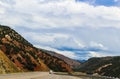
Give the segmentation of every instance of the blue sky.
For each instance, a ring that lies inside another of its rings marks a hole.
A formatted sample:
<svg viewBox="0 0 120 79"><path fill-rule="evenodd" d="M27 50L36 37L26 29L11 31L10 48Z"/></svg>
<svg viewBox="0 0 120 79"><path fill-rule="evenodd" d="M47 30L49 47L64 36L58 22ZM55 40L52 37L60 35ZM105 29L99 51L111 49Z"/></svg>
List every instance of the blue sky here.
<svg viewBox="0 0 120 79"><path fill-rule="evenodd" d="M0 0L0 24L5 25L7 25L14 29L35 46L37 47L44 48L50 50L56 51L56 52L64 55L74 59L87 59L91 57L95 57L112 56L120 55L119 53L120 51L120 0L21 0L23 1L17 0Z"/></svg>
<svg viewBox="0 0 120 79"><path fill-rule="evenodd" d="M119 0L75 0L78 2L86 2L93 5L100 6L100 5L107 6L119 6L119 2L120 2Z"/></svg>

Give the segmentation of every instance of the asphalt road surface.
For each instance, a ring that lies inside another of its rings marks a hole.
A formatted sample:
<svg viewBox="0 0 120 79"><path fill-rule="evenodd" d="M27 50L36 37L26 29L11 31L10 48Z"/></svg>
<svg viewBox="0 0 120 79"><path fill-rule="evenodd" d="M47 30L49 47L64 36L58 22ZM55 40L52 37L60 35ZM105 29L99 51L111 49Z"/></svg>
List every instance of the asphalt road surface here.
<svg viewBox="0 0 120 79"><path fill-rule="evenodd" d="M2 74L0 75L0 79L85 79L83 78L79 78L74 76L66 75L62 75L50 74L47 72L30 72L26 73L21 73L7 74Z"/></svg>

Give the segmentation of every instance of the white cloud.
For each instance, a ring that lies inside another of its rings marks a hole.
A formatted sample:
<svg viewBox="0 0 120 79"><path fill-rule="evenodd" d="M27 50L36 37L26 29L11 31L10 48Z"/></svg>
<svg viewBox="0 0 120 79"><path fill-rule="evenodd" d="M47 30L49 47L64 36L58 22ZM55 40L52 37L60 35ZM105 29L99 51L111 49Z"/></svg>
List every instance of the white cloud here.
<svg viewBox="0 0 120 79"><path fill-rule="evenodd" d="M82 48L86 46L79 40L78 42L78 39L73 38L71 35L62 33L45 33L31 32L23 32L22 36L23 35L25 37L27 38L25 39L29 39L30 37L31 41L34 41L34 43L38 43L42 45L45 45L50 46L56 48L66 47L71 48Z"/></svg>
<svg viewBox="0 0 120 79"><path fill-rule="evenodd" d="M4 14L4 9L2 8L0 8L0 15Z"/></svg>
<svg viewBox="0 0 120 79"><path fill-rule="evenodd" d="M48 50L53 51L57 53L65 56L70 58L75 59L80 58L74 53L76 52L66 51L62 51L49 47L37 45L33 45L36 47Z"/></svg>
<svg viewBox="0 0 120 79"><path fill-rule="evenodd" d="M50 43L55 42L55 40L60 39L64 39L62 40L67 39L70 37L68 35L62 34L58 33L60 34L48 33L42 33L30 32L26 32L25 38L26 37L28 36L29 39L29 35L30 36L32 40L39 42L45 42L43 43L47 42L45 43L52 42Z"/></svg>
<svg viewBox="0 0 120 79"><path fill-rule="evenodd" d="M119 28L120 24L120 8L116 7L97 6L90 5L86 3L78 2L73 1L75 0L62 0L56 1L54 0L50 1L46 0L43 4L43 0L22 0L24 1L16 0L12 0L16 3L13 4L15 5L3 2L2 3L10 6L4 9L6 9L6 11L4 14L4 16L0 16L0 17L4 17L3 20L4 21L0 20L3 24L7 24L13 26L19 26L20 28L21 24L23 24L22 26L29 28L35 29L42 28L53 28L70 27L96 27L94 28L103 27L112 27ZM14 19L16 19L16 21L14 22L11 21ZM6 7L4 6L6 5L2 5L2 7ZM11 5L11 8L8 8L10 7ZM11 19L10 17L11 14ZM7 22L6 20L7 17ZM13 12L10 12L11 11ZM21 17L22 16L24 17Z"/></svg>
<svg viewBox="0 0 120 79"><path fill-rule="evenodd" d="M82 42L81 43L79 39L79 41L75 39L74 40L74 41L79 47L84 48L85 46Z"/></svg>
<svg viewBox="0 0 120 79"><path fill-rule="evenodd" d="M90 47L96 48L104 50L107 50L107 46L106 48L103 44L99 43L98 43L91 41L90 43Z"/></svg>
<svg viewBox="0 0 120 79"><path fill-rule="evenodd" d="M0 1L0 6L3 7L8 7L10 5L4 2L5 1Z"/></svg>
<svg viewBox="0 0 120 79"><path fill-rule="evenodd" d="M89 51L89 56L92 57L101 57L106 56L106 55L98 53L99 52Z"/></svg>

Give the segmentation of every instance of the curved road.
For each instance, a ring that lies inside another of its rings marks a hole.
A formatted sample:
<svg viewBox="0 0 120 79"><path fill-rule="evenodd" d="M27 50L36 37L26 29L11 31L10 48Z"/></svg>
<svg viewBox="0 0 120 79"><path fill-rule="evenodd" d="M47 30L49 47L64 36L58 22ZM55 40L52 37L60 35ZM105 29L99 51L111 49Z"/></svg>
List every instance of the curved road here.
<svg viewBox="0 0 120 79"><path fill-rule="evenodd" d="M30 72L26 73L22 73L8 74L4 74L0 75L0 79L82 79L84 78L79 78L74 76L64 75L60 75L50 74L47 72Z"/></svg>

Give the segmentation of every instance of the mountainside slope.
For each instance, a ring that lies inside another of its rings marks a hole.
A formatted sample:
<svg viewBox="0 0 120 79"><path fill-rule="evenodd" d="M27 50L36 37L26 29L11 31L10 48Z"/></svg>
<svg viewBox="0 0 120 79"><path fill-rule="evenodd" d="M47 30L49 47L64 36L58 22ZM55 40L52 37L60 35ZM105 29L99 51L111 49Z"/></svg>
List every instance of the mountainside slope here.
<svg viewBox="0 0 120 79"><path fill-rule="evenodd" d="M47 53L60 59L62 59L68 64L69 64L72 69L74 69L80 66L81 64L81 63L77 61L64 56L64 55L59 54L53 51L49 51L44 49L41 49L42 51Z"/></svg>
<svg viewBox="0 0 120 79"><path fill-rule="evenodd" d="M45 71L48 70L50 69L41 61L39 57L35 55L35 52L38 52L33 48L32 44L31 44L23 38L16 32L8 27L2 26L0 26L0 48L12 62L16 64L16 66L20 68L22 70L27 71L42 70L40 71L45 70Z"/></svg>
<svg viewBox="0 0 120 79"><path fill-rule="evenodd" d="M0 50L0 73L3 73L1 74L5 73L18 72L20 72L19 68L16 67L15 64L13 64L5 54Z"/></svg>
<svg viewBox="0 0 120 79"><path fill-rule="evenodd" d="M12 29L6 26L4 26L0 25L0 48L13 63L22 70L25 71L48 71L49 69L53 69L55 71L68 71L68 72L72 71L70 67L67 63L60 59L45 52L42 52L42 50L36 48L26 40L20 35Z"/></svg>
<svg viewBox="0 0 120 79"><path fill-rule="evenodd" d="M120 78L120 56L117 56L113 57L108 57L94 58L90 58L88 61L81 65L79 69L77 70L88 73L90 74L91 73L97 73L101 75L107 76L118 77Z"/></svg>

